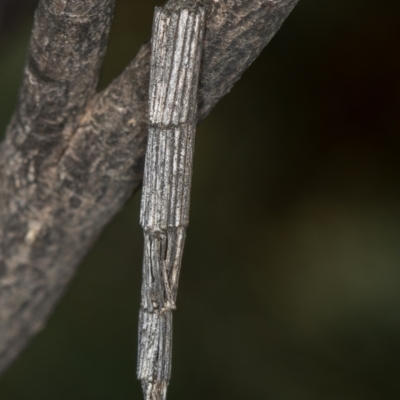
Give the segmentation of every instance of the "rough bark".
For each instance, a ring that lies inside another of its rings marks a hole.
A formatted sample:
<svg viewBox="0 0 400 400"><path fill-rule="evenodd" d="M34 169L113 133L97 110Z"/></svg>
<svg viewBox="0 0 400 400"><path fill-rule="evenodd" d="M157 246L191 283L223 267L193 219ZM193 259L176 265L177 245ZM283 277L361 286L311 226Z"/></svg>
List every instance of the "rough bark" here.
<svg viewBox="0 0 400 400"><path fill-rule="evenodd" d="M0 153L0 370L5 369L28 341L42 326L73 275L77 265L107 223L141 184L146 143L150 53L149 44L145 44L125 71L102 93L94 94L113 13L114 0L41 0L36 14L27 64L16 111L8 128ZM277 31L298 0L202 0L198 1L170 0L168 7L203 5L206 11L206 22L199 90L199 119L204 118L221 97L226 94Z"/></svg>

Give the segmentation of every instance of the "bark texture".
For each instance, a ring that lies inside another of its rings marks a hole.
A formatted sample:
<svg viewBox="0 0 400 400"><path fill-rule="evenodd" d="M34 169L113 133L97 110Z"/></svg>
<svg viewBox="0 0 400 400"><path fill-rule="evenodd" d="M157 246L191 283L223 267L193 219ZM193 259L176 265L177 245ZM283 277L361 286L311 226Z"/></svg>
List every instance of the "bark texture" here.
<svg viewBox="0 0 400 400"><path fill-rule="evenodd" d="M150 46L146 43L125 71L103 93L94 93L104 54L114 8L114 0L41 0L37 11L18 105L0 149L0 372L6 368L28 341L42 326L73 275L77 265L107 223L141 184L148 129L147 119L150 58ZM204 118L221 97L227 93L280 27L298 0L171 0L167 6L173 9L183 5L187 8L202 5L206 11L206 21L199 89L199 119Z"/></svg>

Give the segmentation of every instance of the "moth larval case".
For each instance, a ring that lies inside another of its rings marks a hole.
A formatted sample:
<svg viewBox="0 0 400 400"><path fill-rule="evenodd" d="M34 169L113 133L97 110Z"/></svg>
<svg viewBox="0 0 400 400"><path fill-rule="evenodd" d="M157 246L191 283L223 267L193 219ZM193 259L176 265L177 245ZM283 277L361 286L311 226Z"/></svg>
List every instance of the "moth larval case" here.
<svg viewBox="0 0 400 400"><path fill-rule="evenodd" d="M189 217L190 195L195 134L197 117L197 92L205 14L202 7L192 11L185 9L171 11L161 8L156 8L153 27L151 68L149 94L149 134L144 173L140 220L144 231L145 244L144 249L142 295L139 323L139 343L137 376L142 382L145 400L165 400L167 388L171 375L172 339L172 311L175 307L183 249Z"/></svg>

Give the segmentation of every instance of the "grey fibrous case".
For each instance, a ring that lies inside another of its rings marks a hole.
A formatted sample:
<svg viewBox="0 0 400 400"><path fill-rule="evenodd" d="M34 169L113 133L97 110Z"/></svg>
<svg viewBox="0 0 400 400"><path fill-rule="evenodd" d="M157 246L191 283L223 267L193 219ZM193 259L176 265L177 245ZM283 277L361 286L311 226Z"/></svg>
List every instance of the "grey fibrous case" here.
<svg viewBox="0 0 400 400"><path fill-rule="evenodd" d="M137 375L142 382L145 400L165 400L167 388L171 375L172 331L172 311L175 307L182 256L189 216L190 194L197 113L197 92L205 14L203 8L199 7L194 9L169 10L164 8L156 8L153 26L150 82L149 93L149 132L143 184L140 221L144 231L145 244L144 248L143 277L139 323L139 345Z"/></svg>

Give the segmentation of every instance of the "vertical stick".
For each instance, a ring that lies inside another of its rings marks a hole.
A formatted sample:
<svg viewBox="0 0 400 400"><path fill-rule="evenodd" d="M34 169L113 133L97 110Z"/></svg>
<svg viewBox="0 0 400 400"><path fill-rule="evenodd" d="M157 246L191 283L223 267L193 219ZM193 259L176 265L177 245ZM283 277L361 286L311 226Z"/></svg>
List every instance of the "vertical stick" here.
<svg viewBox="0 0 400 400"><path fill-rule="evenodd" d="M139 348L137 376L142 382L145 400L165 400L167 387L171 376L172 323L172 312L175 308L180 267L188 220L195 130L197 118L197 92L202 40L204 28L204 11L201 7L194 10L183 9L174 11L156 8L153 27L151 70L149 96L149 136L146 157L141 206L141 224L144 230L145 242L141 307L139 321Z"/></svg>

